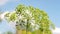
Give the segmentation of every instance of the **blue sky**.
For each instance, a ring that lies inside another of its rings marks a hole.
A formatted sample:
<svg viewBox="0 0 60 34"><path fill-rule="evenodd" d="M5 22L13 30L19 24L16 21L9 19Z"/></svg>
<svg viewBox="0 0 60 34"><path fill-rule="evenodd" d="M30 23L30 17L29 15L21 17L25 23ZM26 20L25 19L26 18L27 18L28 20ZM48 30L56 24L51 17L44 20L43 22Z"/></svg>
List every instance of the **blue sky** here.
<svg viewBox="0 0 60 34"><path fill-rule="evenodd" d="M16 6L20 4L29 5L36 7L35 7L45 11L45 12L47 12L52 22L55 24L56 27L60 28L60 0L9 0L5 2L5 3L0 5L0 9L1 11L6 12L6 11L12 11L15 10ZM3 22L3 23L1 23L0 28L1 31L4 31L5 30L6 31L6 30L10 30L10 27L8 27L7 23L5 23ZM11 29L13 29L11 28ZM5 29L7 29L5 30Z"/></svg>

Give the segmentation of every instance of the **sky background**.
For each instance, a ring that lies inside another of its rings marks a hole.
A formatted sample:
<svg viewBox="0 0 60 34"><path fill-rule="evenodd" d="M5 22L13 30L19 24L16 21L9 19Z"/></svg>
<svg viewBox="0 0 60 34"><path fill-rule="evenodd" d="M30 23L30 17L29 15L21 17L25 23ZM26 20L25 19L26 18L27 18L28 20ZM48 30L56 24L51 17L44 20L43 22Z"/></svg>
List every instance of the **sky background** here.
<svg viewBox="0 0 60 34"><path fill-rule="evenodd" d="M55 25L56 28L59 33L60 31L59 32L60 26L60 0L0 0L0 10L3 12L10 11L14 11L17 5L22 4L30 6L28 5L30 5L34 7L38 8L45 11L45 13L46 11L51 20ZM8 25L9 24L5 22L7 21L3 21L0 25L0 31L3 32L9 30L11 30L16 31Z"/></svg>

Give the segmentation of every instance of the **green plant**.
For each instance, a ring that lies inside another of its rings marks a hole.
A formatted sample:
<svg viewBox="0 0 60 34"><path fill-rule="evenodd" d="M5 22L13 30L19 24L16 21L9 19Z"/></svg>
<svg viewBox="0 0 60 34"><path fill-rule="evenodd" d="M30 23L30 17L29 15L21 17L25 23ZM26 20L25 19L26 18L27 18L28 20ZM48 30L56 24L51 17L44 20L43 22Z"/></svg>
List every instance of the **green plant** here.
<svg viewBox="0 0 60 34"><path fill-rule="evenodd" d="M25 30L27 32L29 31L33 34L38 34L36 33L40 34L44 34L42 33L47 34L52 34L51 29L49 28L54 28L54 26L52 22L50 20L47 13L42 10L41 10L37 8L35 8L31 6L18 5L16 8L15 12L10 13L8 17L8 20L11 21L16 22L16 26L17 30ZM5 17L7 17L6 14ZM27 34L28 33L26 33L26 34Z"/></svg>

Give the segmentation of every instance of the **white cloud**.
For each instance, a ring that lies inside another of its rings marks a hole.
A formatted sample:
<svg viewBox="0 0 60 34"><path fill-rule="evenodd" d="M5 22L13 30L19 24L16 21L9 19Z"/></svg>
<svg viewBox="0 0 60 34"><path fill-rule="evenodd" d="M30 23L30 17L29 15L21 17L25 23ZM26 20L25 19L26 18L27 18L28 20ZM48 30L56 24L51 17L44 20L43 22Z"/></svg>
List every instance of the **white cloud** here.
<svg viewBox="0 0 60 34"><path fill-rule="evenodd" d="M15 29L16 22L12 22L12 21L8 23L11 28Z"/></svg>
<svg viewBox="0 0 60 34"><path fill-rule="evenodd" d="M10 0L0 0L0 6L4 5Z"/></svg>
<svg viewBox="0 0 60 34"><path fill-rule="evenodd" d="M0 6L4 5L9 2L12 1L10 2L15 1L19 1L17 0L0 0Z"/></svg>
<svg viewBox="0 0 60 34"><path fill-rule="evenodd" d="M10 13L7 11L3 13L0 15L1 20L2 19L4 19L4 15L7 13Z"/></svg>
<svg viewBox="0 0 60 34"><path fill-rule="evenodd" d="M52 30L53 34L60 34L60 28L56 27L55 30Z"/></svg>

